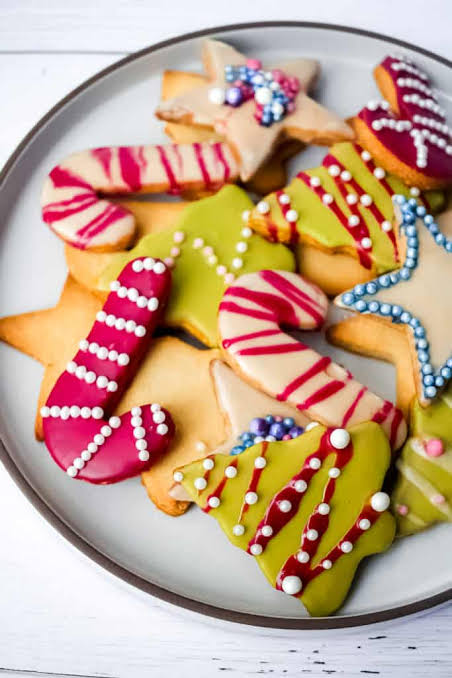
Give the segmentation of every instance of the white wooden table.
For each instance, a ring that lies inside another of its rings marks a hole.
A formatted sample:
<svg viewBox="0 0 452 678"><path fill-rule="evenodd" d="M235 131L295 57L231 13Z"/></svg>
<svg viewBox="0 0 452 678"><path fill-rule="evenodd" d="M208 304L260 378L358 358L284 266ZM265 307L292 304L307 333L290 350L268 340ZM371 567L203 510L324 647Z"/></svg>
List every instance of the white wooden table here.
<svg viewBox="0 0 452 678"><path fill-rule="evenodd" d="M352 676L452 676L452 605L419 617L377 627L331 634L272 632L215 624L200 617L168 607L125 586L73 550L32 508L0 466L0 675L110 676L179 676L183 673L201 678L230 673L234 675L313 676L337 675ZM4 163L24 134L58 99L89 76L129 52L176 34L212 25L266 19L293 19L332 22L384 32L413 42L451 58L450 27L452 12L450 0L381 0L365 3L354 0L325 0L311 4L295 0L275 4L274 0L212 2L174 0L172 11L167 0L0 0L0 165Z"/></svg>

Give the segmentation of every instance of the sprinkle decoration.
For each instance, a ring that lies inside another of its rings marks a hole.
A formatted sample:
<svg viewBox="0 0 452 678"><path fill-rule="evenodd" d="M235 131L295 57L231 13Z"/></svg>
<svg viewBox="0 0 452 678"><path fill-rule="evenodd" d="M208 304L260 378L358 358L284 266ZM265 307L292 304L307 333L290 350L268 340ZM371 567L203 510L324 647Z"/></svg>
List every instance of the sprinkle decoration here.
<svg viewBox="0 0 452 678"><path fill-rule="evenodd" d="M226 65L224 73L225 79L229 86L225 88L217 87L211 89L208 96L212 103L237 107L254 98L255 103L255 110L254 117L259 124L267 127L282 120L287 115L295 111L295 99L300 90L300 83L297 77L286 75L280 68L265 72L262 68L261 61L254 59L248 59L245 65Z"/></svg>
<svg viewBox="0 0 452 678"><path fill-rule="evenodd" d="M403 195L398 195L393 197L401 212L400 232L406 237L407 246L405 258L400 269L389 274L384 274L365 284L358 284L351 290L344 293L339 299L340 305L361 313L378 315L396 324L406 325L411 331L417 355L419 379L422 384L422 394L425 401L436 397L439 389L443 388L452 376L452 354L441 366L433 367L430 355L430 342L432 338L428 336L428 328L423 325L420 319L399 304L387 303L378 299L378 294L387 289L401 285L408 285L415 271L422 266L422 253L419 248L419 228L426 228L439 248L443 249L448 253L452 253L452 240L446 237L440 230L432 215L426 213L425 207L418 204L415 198L406 199Z"/></svg>
<svg viewBox="0 0 452 678"><path fill-rule="evenodd" d="M57 381L41 411L46 444L53 459L70 477L98 484L113 483L140 473L165 452L174 434L174 427L170 413L157 403L139 406L120 416L111 415L123 391L135 372L143 355L147 349L153 332L159 322L170 292L171 274L162 262L149 258L133 260L126 265L117 280L112 283L110 293L87 338L80 341L79 350Z"/></svg>
<svg viewBox="0 0 452 678"><path fill-rule="evenodd" d="M242 433L238 438L239 444L234 446L230 451L230 455L237 455L242 453L245 449L263 441L272 442L284 440L289 440L300 436L304 431L303 427L296 425L293 417L288 417L274 416L269 413L266 417L255 417L250 423L249 430Z"/></svg>

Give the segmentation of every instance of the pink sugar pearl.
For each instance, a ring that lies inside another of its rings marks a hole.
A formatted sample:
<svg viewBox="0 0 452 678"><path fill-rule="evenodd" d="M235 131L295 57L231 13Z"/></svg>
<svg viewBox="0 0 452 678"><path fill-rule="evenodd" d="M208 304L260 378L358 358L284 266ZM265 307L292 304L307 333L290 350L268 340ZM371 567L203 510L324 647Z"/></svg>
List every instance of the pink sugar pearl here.
<svg viewBox="0 0 452 678"><path fill-rule="evenodd" d="M408 513L408 508L406 505L402 504L397 506L397 512L402 516L406 516Z"/></svg>
<svg viewBox="0 0 452 678"><path fill-rule="evenodd" d="M437 505L443 504L446 500L444 496L441 494L434 494L431 499L432 503L436 504Z"/></svg>
<svg viewBox="0 0 452 678"><path fill-rule="evenodd" d="M246 66L249 68L258 70L262 68L262 63L260 60L251 58L246 60Z"/></svg>
<svg viewBox="0 0 452 678"><path fill-rule="evenodd" d="M282 439L283 441L290 440L292 439L290 435L288 434L284 434Z"/></svg>
<svg viewBox="0 0 452 678"><path fill-rule="evenodd" d="M438 438L434 438L427 441L425 445L426 454L431 457L437 457L441 456L444 452L444 445L442 440Z"/></svg>

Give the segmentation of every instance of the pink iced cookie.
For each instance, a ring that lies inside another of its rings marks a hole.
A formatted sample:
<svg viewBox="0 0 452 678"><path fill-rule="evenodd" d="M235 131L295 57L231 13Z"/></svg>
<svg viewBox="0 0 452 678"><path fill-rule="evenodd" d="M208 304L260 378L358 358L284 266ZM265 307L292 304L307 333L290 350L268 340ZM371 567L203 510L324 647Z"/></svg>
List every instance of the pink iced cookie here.
<svg viewBox="0 0 452 678"><path fill-rule="evenodd" d="M400 411L389 402L383 400L363 386L345 369L286 333L281 327L296 329L317 329L324 323L329 301L320 289L297 274L280 271L266 270L241 276L233 285L226 289L219 311L219 331L221 344L229 360L246 379L270 395L295 407L312 419L330 426L344 427L372 420L382 425L393 448L399 448L406 436L406 425Z"/></svg>
<svg viewBox="0 0 452 678"><path fill-rule="evenodd" d="M45 182L41 199L43 219L58 236L74 247L100 251L111 251L125 248L130 242L135 232L135 219L127 209L106 199L104 195L120 195L142 193L179 193L185 190L216 190L226 183L235 181L238 176L237 164L230 149L226 144L205 142L183 145L157 145L126 147L108 147L89 150L71 155L51 171Z"/></svg>
<svg viewBox="0 0 452 678"><path fill-rule="evenodd" d="M174 434L174 427L170 414L157 404L136 407L121 416L108 416L114 409L124 389L133 376L143 355L148 348L152 334L158 323L169 295L172 275L161 261L146 258L134 260L125 266L118 279L111 284L111 291L87 338L80 341L80 349L57 381L45 405L41 410L46 444L54 460L71 477L98 484L116 482L142 472L165 452Z"/></svg>

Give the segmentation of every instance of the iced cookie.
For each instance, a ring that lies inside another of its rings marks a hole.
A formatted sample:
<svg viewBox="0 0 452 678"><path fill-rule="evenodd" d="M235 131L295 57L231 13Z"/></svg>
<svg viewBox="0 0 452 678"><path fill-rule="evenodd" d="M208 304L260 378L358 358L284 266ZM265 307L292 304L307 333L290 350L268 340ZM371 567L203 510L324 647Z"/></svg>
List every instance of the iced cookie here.
<svg viewBox="0 0 452 678"><path fill-rule="evenodd" d="M174 434L174 426L169 412L156 403L137 406L122 416L110 416L127 384L132 378L149 345L152 334L161 317L170 292L171 275L163 263L149 258L137 259L126 266L111 287L111 292L102 309L96 315L95 321L87 337L80 340L79 350L60 375L41 411L45 442L54 461L71 477L98 484L112 483L139 474L165 452Z"/></svg>
<svg viewBox="0 0 452 678"><path fill-rule="evenodd" d="M319 288L297 274L270 270L263 271L242 276L226 290L220 305L218 320L219 338L226 359L243 378L278 400L286 402L313 420L329 425L344 427L371 420L381 424L393 449L398 449L406 438L406 425L400 410L381 398L359 383L348 370L332 361L329 357L320 355L299 339L287 334L286 329L299 330L319 329L324 322L328 305L327 298Z"/></svg>
<svg viewBox="0 0 452 678"><path fill-rule="evenodd" d="M51 171L45 182L41 198L42 218L59 237L75 247L97 251L110 251L123 249L132 241L135 231L134 217L123 207L106 199L107 195L168 192L178 194L184 191L216 190L226 183L237 179L238 174L236 161L228 146L220 142L145 146L96 148L71 155Z"/></svg>
<svg viewBox="0 0 452 678"><path fill-rule="evenodd" d="M397 196L397 203L400 208L398 233L401 256L401 269L381 276L364 285L358 285L335 299L339 306L373 318L376 323L392 324L397 328L404 327L410 341L412 369L419 400L423 406L428 404L446 384L452 375L452 334L448 320L452 314L452 298L449 292L452 279L451 267L452 261L452 211L445 212L436 220L414 199L407 200L402 196ZM355 333L351 327L349 349L358 350L360 345L366 346L368 334ZM342 344L347 345L346 332L342 332Z"/></svg>
<svg viewBox="0 0 452 678"><path fill-rule="evenodd" d="M254 557L272 586L283 593L299 598L312 616L330 615L341 606L351 585L357 566L365 556L388 549L393 539L395 530L394 519L388 511L389 497L381 489L391 456L386 436L376 423L366 423L353 428L349 431L316 426L297 439L281 442L261 442L233 458L222 455L209 456L210 464L206 466L207 459L179 469L182 485L200 507L216 519L231 542Z"/></svg>
<svg viewBox="0 0 452 678"><path fill-rule="evenodd" d="M295 267L293 254L283 245L270 243L254 233L243 221L242 215L251 209L253 204L245 192L236 186L226 186L215 195L188 205L183 211L176 225L164 231L146 236L129 252L116 254L99 279L98 289L107 290L110 282L127 262L138 256L152 256L162 258L172 269L173 279L172 290L164 322L170 326L182 327L209 346L217 346L217 319L218 307L226 287L234 282L236 275L269 267L293 271Z"/></svg>
<svg viewBox="0 0 452 678"><path fill-rule="evenodd" d="M278 189L287 183L286 162L303 149L303 144L296 139L288 139L281 143L269 159L246 184L247 189L262 195ZM181 71L172 70L163 72L162 79L162 101L184 94L189 91L206 84L206 78L202 75ZM168 122L165 127L165 132L173 142L181 144L208 141L220 141L224 138L211 128Z"/></svg>
<svg viewBox="0 0 452 678"><path fill-rule="evenodd" d="M260 60L249 59L227 44L213 40L206 40L203 45L203 63L208 76L208 83L161 103L156 110L157 117L167 121L212 128L231 146L239 161L241 179L246 182L262 167L280 143L289 137L308 143L330 144L336 141L354 138L353 131L343 120L314 101L306 93L318 75L319 65L313 60L300 59L264 70Z"/></svg>
<svg viewBox="0 0 452 678"><path fill-rule="evenodd" d="M383 101L370 101L354 120L353 124L360 143L374 155L380 165L400 177L408 184L417 186L423 189L444 187L452 183L452 152L451 131L447 123L445 110L440 106L429 76L406 57L393 57L387 56L375 69L374 73L377 84L383 97Z"/></svg>
<svg viewBox="0 0 452 678"><path fill-rule="evenodd" d="M342 143L333 146L319 167L298 173L289 186L265 197L251 213L249 226L272 241L288 242L295 246L299 244L299 269L329 293L342 291L352 284L370 279L373 275L391 270L400 264L400 259L393 224L394 212L392 198L395 193L415 196L430 209L438 209L443 203L442 193L434 192L421 196L417 188L408 189L395 175L388 175L374 160L369 153L356 144Z"/></svg>
<svg viewBox="0 0 452 678"><path fill-rule="evenodd" d="M396 464L399 475L391 498L399 535L404 536L424 529L434 523L443 521L452 522L452 388L450 387L429 406L424 408L417 401L413 407L412 415L411 436L406 443Z"/></svg>

